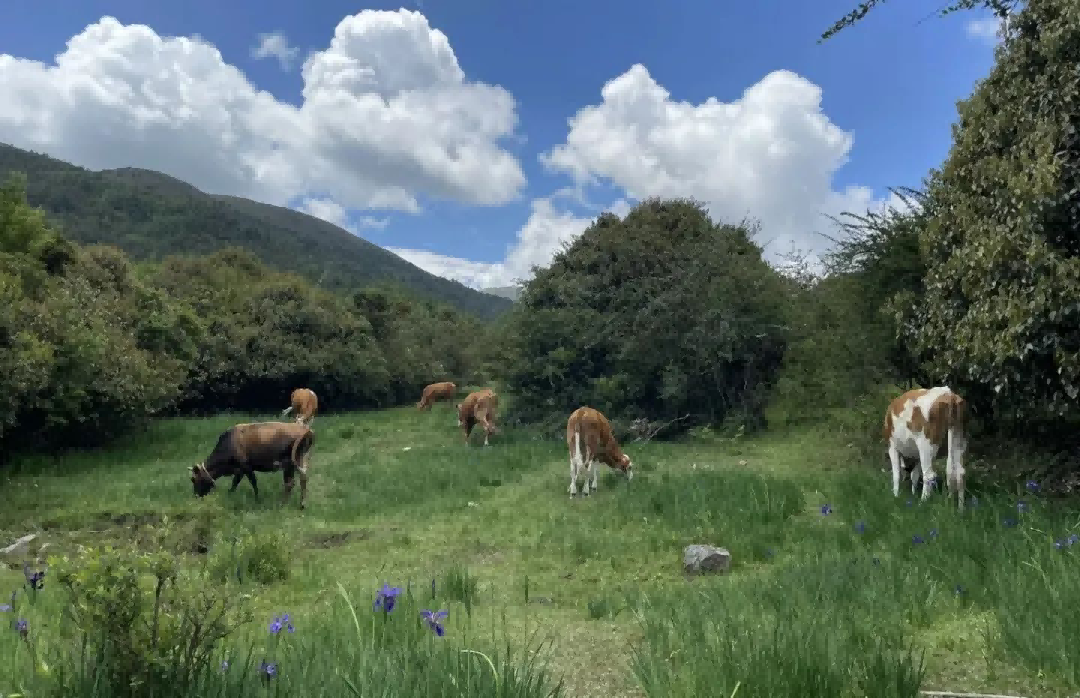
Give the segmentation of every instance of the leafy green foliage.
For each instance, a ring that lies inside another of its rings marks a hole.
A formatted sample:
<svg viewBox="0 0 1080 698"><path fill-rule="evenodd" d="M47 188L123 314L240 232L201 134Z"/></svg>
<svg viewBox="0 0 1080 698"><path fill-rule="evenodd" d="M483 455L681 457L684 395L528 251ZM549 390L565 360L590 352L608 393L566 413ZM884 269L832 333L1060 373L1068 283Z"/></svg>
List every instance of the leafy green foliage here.
<svg viewBox="0 0 1080 698"><path fill-rule="evenodd" d="M959 104L960 120L954 127L954 147L941 169L932 173L926 190L927 214L920 240L927 266L924 295L900 297L894 305L904 333L918 350L932 354L937 377L961 388L982 404L992 404L1001 413L1029 420L1044 415L1075 415L1080 394L1080 246L1076 233L1080 226L1080 77L1075 70L1080 57L1080 6L1061 0L1036 0L1010 19L1010 38L997 49L997 65L969 99Z"/></svg>
<svg viewBox="0 0 1080 698"><path fill-rule="evenodd" d="M108 246L78 247L51 228L43 212L28 205L21 177L13 177L0 191L0 441L13 448L44 444L84 446L99 443L168 410L283 408L292 389L303 385L317 391L324 410L415 401L424 384L448 378L461 382L478 376L488 330L476 319L447 306L407 297L400 286L361 290L350 298L313 285L299 276L271 270L250 252L229 248L205 258L170 258L159 264L133 265L121 250Z"/></svg>
<svg viewBox="0 0 1080 698"><path fill-rule="evenodd" d="M577 240L525 286L510 328L518 344L507 375L508 390L517 396L521 418L561 422L578 405L589 404L615 419L680 420L677 428L718 421L735 409L752 422L759 420L764 388L782 357L787 328L783 321L784 281L764 262L746 227L714 224L699 203L650 199L638 205L622 221L610 214L600 216Z"/></svg>
<svg viewBox="0 0 1080 698"><path fill-rule="evenodd" d="M1009 16L1019 4L1019 0L955 0L936 11L939 16L945 16L954 12L979 8L989 9L997 16L1003 18ZM836 22L820 36L818 43L825 41L837 33L861 20L875 7L885 2L885 0L866 0L857 7Z"/></svg>
<svg viewBox="0 0 1080 698"><path fill-rule="evenodd" d="M57 580L67 595L66 616L81 636L83 649L81 665L56 677L69 695L94 687L107 687L115 696L154 695L182 695L208 669L223 640L251 618L244 606L244 597L213 583L203 575L182 573L174 554L161 549L145 554L133 549L105 548L87 549L74 556L52 560Z"/></svg>
<svg viewBox="0 0 1080 698"><path fill-rule="evenodd" d="M326 289L347 290L384 282L400 284L413 294L447 303L478 317L491 318L512 308L512 302L428 273L384 249L327 222L293 210L236 197L207 195L190 185L157 172L132 168L93 172L48 157L0 144L0 179L10 172L27 173L29 202L44 209L71 240L84 244L104 243L118 246L135 261L159 261L171 255L210 255L231 247L245 247L273 269L294 272Z"/></svg>

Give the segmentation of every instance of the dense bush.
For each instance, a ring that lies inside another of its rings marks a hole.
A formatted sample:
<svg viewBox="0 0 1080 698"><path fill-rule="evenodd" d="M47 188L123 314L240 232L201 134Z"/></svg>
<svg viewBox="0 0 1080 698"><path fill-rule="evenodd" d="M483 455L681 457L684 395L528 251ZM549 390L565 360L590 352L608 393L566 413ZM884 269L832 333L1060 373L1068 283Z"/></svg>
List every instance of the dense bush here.
<svg viewBox="0 0 1080 698"><path fill-rule="evenodd" d="M1075 69L1080 57L1080 10L1073 1L1033 0L1010 19L1008 37L997 49L996 66L968 99L960 103L953 148L941 169L930 174L926 196L927 215L920 239L927 266L924 295L899 297L894 304L905 334L917 348L933 355L937 379L947 381L1005 415L1026 419L1077 414L1080 391L1080 167L1080 77Z"/></svg>
<svg viewBox="0 0 1080 698"><path fill-rule="evenodd" d="M781 360L788 329L784 321L785 283L765 262L746 227L714 224L703 207L692 201L650 199L639 204L622 220L611 214L601 215L578 239L526 284L509 330L517 346L506 377L508 390L517 397L521 418L563 420L571 409L586 403L616 419L679 420L671 429L716 422L735 412L751 426L760 425L764 390Z"/></svg>
<svg viewBox="0 0 1080 698"><path fill-rule="evenodd" d="M160 413L179 410L282 409L294 387L309 386L320 396L322 410L415 402L423 386L435 380L475 380L488 345L483 325L451 308L414 300L392 287L360 291L351 297L324 290L295 275L272 271L245 250L228 249L203 258L171 258L158 265L134 266L120 249L104 246L81 247L65 239L25 197L24 182L16 176L0 189L0 441L7 451L17 448L97 444Z"/></svg>

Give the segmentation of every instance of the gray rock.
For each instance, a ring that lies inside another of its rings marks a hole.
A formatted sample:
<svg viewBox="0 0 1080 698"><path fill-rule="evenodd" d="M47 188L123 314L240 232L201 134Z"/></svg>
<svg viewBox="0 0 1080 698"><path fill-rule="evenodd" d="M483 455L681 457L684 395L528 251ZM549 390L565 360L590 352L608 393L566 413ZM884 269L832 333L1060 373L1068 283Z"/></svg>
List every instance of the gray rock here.
<svg viewBox="0 0 1080 698"><path fill-rule="evenodd" d="M37 538L37 534L29 534L23 536L4 548L0 549L0 553L5 554L15 553L15 552L24 550L30 542Z"/></svg>
<svg viewBox="0 0 1080 698"><path fill-rule="evenodd" d="M730 552L726 549L702 544L693 544L684 548L683 557L684 570L688 573L725 572L730 568L731 560Z"/></svg>

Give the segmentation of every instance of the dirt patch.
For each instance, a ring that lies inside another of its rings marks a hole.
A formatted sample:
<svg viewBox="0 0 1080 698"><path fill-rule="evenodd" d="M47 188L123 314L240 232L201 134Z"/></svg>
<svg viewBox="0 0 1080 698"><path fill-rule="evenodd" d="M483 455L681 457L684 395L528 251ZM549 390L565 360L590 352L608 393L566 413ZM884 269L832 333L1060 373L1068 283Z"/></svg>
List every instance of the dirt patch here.
<svg viewBox="0 0 1080 698"><path fill-rule="evenodd" d="M43 531L58 530L73 531L92 528L109 527L130 527L153 526L162 524L167 516L171 524L194 520L197 514L183 512L170 514L163 514L155 512L98 512L93 514L65 516L41 523L41 527Z"/></svg>
<svg viewBox="0 0 1080 698"><path fill-rule="evenodd" d="M306 538L307 547L328 549L341 546L352 540L365 540L370 536L370 532L365 530L360 530L356 531L324 532L309 534Z"/></svg>

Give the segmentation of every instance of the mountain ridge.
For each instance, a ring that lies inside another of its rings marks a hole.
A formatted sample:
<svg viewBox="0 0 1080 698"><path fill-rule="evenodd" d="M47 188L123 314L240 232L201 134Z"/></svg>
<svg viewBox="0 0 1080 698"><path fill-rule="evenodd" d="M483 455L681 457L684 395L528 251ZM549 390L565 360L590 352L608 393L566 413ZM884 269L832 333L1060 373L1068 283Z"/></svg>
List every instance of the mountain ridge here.
<svg viewBox="0 0 1080 698"><path fill-rule="evenodd" d="M93 171L53 157L0 143L0 181L17 171L25 172L29 204L41 208L69 239L82 244L114 244L135 261L159 261L169 256L206 255L232 245L247 248L267 265L280 270L298 273L315 283L335 289L346 290L387 282L397 283L418 296L448 304L479 317L492 318L513 307L512 299L472 288L428 272L385 249L334 224L296 210L235 196L207 194L188 182L154 170L132 167Z"/></svg>

